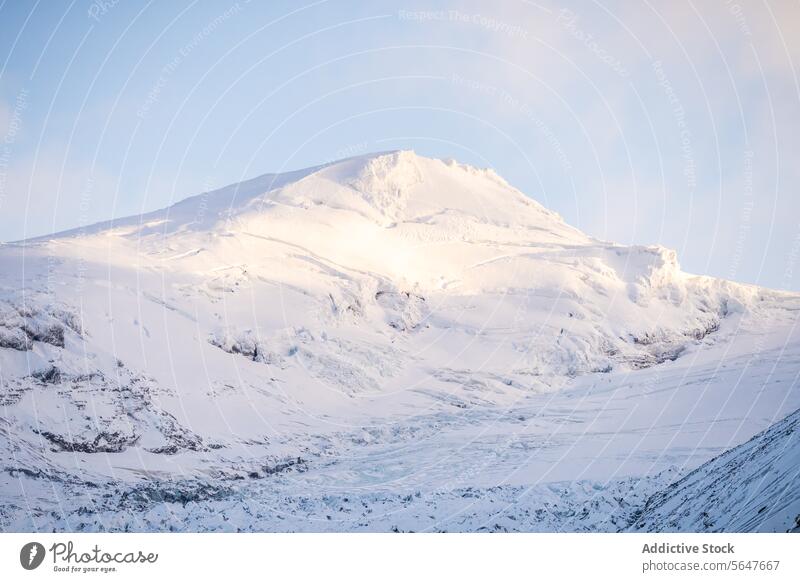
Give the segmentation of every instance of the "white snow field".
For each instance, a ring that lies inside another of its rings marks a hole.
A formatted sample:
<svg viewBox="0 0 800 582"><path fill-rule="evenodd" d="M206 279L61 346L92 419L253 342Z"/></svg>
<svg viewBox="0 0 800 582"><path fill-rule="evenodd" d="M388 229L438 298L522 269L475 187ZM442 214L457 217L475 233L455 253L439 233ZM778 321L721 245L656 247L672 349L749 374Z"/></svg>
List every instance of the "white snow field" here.
<svg viewBox="0 0 800 582"><path fill-rule="evenodd" d="M730 457L705 462L749 440L800 407L800 296L683 273L673 252L660 247L627 247L590 238L505 182L493 172L401 151L357 157L301 171L265 176L184 200L166 210L0 247L0 531L463 531L778 530L792 529L798 510L800 430L735 450L737 471L750 479L732 484L719 477ZM736 497L723 504L718 497L736 485ZM774 471L782 486L764 486ZM715 503L703 501L719 487Z"/></svg>

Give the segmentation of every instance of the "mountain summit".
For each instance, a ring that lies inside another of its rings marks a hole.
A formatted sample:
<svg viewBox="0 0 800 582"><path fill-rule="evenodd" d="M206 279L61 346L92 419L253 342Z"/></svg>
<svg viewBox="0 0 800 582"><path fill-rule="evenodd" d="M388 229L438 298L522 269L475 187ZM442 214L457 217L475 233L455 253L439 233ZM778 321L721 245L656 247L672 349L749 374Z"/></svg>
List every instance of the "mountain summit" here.
<svg viewBox="0 0 800 582"><path fill-rule="evenodd" d="M454 162L425 158L407 150L352 158L304 170L264 176L185 200L163 210L66 233L24 246L29 262L37 253L94 264L108 262L117 287L134 278L129 293L137 298L144 274L159 274L166 286L148 291L167 304L202 301L197 317L206 325L221 325L236 335L238 328L258 329L259 338L285 334L287 326L312 329L335 324L385 334L381 321L406 330L435 329L448 334L506 330L476 343L475 337L461 338L472 347L484 342L508 342L510 333L521 347L512 366L504 360L505 375L523 374L511 383L541 387L561 383L565 377L619 367L636 369L675 358L711 334L723 336L722 320L758 302L759 289L682 274L674 252L660 247L624 246L598 241L565 224L563 220L514 188L490 170L481 170ZM253 309L239 322L230 312L209 321L209 307L219 302ZM279 325L275 324L277 302L297 302ZM477 305L467 307L474 296L482 298Z"/></svg>
<svg viewBox="0 0 800 582"><path fill-rule="evenodd" d="M165 522L155 499L173 499L185 527L207 529L218 502L232 503L246 493L266 502L289 491L305 491L294 510L318 516L324 495L346 492L365 507L401 504L410 490L432 491L449 482L450 492L430 493L431 514L448 514L467 486L506 504L514 488L568 481L571 498L554 502L554 489L540 490L539 502L566 504L561 520L585 500L581 479L607 488L610 500L632 484L620 480L647 477L654 485L675 477L673 465L692 468L767 427L770 421L800 406L796 376L798 296L683 273L674 252L658 246L624 246L592 239L508 184L492 171L397 151L357 157L298 171L264 176L184 200L164 210L0 247L0 393L5 412L0 453L7 469L1 486L10 509L0 511L0 522L22 529L75 518L91 530L110 519L121 528L126 517L114 505L124 499L138 515L154 511L138 529L158 529ZM66 517L51 516L52 487L66 497L89 481L108 494L94 508L70 498ZM599 522L540 522L538 527L607 529L629 517L612 504ZM249 528L280 529L280 524L241 518ZM37 495L35 520L22 509ZM376 529L397 525L375 519ZM407 517L415 530L421 516Z"/></svg>
<svg viewBox="0 0 800 582"><path fill-rule="evenodd" d="M257 237L290 243L348 267L371 271L393 279L407 279L409 284L432 288L462 282L454 278L484 260L497 258L490 245L513 244L546 246L589 245L590 239L505 182L491 170L479 170L459 163L425 158L408 150L356 157L308 169L280 174L267 174L251 180L189 198L170 207L141 216L104 223L40 240L61 240L76 237L100 239L95 245L117 247L122 253L126 243L133 242L137 252L156 256L163 248L180 249L195 256L225 245L219 239L234 237L240 242Z"/></svg>

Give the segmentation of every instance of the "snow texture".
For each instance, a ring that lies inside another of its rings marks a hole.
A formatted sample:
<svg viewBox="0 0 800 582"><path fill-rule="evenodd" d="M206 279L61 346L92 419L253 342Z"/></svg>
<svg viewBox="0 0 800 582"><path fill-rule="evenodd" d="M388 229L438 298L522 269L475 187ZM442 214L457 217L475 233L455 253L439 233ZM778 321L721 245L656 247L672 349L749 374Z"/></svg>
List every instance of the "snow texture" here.
<svg viewBox="0 0 800 582"><path fill-rule="evenodd" d="M186 199L164 210L0 247L0 529L7 531L608 531L632 529L783 531L793 527L797 506L797 439L782 436L787 419L751 442L753 436L800 408L800 296L683 273L673 251L656 246L623 246L590 238L489 171L400 151L357 157L305 170L266 176ZM758 475L775 472L768 486Z"/></svg>

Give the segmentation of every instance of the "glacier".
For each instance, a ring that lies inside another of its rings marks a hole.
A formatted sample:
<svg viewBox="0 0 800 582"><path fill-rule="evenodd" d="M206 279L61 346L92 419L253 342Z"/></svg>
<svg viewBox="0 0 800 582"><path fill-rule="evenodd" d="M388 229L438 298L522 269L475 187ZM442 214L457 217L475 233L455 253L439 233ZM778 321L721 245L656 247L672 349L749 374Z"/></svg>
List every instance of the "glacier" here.
<svg viewBox="0 0 800 582"><path fill-rule="evenodd" d="M625 246L587 236L489 170L400 150L360 156L298 171L264 176L186 199L163 210L0 246L0 531L789 531L800 520L797 414L800 404L800 295L684 273L675 252L659 246ZM781 488L764 484L770 475L780 475ZM745 481L725 479L734 465ZM735 508L723 502L735 488Z"/></svg>

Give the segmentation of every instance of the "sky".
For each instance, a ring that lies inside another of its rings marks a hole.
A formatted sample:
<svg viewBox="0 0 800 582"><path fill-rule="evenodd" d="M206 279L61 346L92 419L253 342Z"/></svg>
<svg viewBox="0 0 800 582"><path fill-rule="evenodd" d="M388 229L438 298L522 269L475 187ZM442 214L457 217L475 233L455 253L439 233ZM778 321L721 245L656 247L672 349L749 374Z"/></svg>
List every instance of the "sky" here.
<svg viewBox="0 0 800 582"><path fill-rule="evenodd" d="M800 290L800 1L530 2L525 0L429 2L425 1L163 2L132 0L0 0L0 241L13 241L164 207L190 195L266 173L296 169L367 152L400 149L495 169L503 178L592 236L625 244L660 244L676 250L685 271L789 290Z"/></svg>

